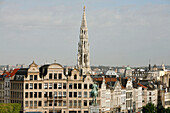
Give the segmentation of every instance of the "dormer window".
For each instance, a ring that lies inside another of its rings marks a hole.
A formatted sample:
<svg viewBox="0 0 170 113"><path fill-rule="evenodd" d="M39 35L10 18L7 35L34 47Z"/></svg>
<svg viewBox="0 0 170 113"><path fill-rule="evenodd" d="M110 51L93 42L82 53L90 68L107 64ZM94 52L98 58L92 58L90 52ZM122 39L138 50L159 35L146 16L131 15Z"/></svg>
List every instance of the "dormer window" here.
<svg viewBox="0 0 170 113"><path fill-rule="evenodd" d="M59 77L57 78L62 79L62 75L63 74L59 73Z"/></svg>
<svg viewBox="0 0 170 113"><path fill-rule="evenodd" d="M33 75L30 75L30 80L33 80Z"/></svg>
<svg viewBox="0 0 170 113"><path fill-rule="evenodd" d="M52 79L52 73L49 74L49 79Z"/></svg>
<svg viewBox="0 0 170 113"><path fill-rule="evenodd" d="M37 80L37 75L34 75L34 80Z"/></svg>
<svg viewBox="0 0 170 113"><path fill-rule="evenodd" d="M77 75L75 73L74 78L75 79L77 79Z"/></svg>
<svg viewBox="0 0 170 113"><path fill-rule="evenodd" d="M54 79L57 79L57 73L54 73Z"/></svg>

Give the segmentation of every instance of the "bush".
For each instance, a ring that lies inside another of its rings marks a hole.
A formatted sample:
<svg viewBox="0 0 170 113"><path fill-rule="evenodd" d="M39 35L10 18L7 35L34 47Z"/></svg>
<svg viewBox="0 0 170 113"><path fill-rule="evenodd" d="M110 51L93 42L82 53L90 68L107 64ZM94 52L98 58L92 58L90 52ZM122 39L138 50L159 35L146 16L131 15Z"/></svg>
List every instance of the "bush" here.
<svg viewBox="0 0 170 113"><path fill-rule="evenodd" d="M145 113L157 113L157 108L153 105L155 104L149 103L147 105L142 107L142 112Z"/></svg>
<svg viewBox="0 0 170 113"><path fill-rule="evenodd" d="M21 104L17 103L6 103L8 104L4 103L0 103L0 113L19 113L21 108Z"/></svg>

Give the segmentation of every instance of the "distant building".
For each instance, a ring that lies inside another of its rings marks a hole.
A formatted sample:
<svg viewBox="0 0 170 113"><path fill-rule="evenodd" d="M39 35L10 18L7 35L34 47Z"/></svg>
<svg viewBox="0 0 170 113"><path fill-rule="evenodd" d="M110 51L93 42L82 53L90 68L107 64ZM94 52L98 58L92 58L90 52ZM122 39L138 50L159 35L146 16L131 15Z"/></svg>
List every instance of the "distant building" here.
<svg viewBox="0 0 170 113"><path fill-rule="evenodd" d="M106 73L105 75L107 76L114 77L119 77L119 76L111 67Z"/></svg>

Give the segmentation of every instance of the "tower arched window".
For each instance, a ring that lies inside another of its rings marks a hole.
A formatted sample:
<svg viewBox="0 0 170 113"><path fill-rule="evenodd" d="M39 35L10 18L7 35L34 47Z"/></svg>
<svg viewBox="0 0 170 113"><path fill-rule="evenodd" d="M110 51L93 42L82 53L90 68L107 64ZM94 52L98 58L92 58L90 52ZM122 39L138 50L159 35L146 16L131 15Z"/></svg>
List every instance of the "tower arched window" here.
<svg viewBox="0 0 170 113"><path fill-rule="evenodd" d="M86 42L84 40L84 47L85 49Z"/></svg>
<svg viewBox="0 0 170 113"><path fill-rule="evenodd" d="M77 74L75 74L74 77L74 79L77 79Z"/></svg>

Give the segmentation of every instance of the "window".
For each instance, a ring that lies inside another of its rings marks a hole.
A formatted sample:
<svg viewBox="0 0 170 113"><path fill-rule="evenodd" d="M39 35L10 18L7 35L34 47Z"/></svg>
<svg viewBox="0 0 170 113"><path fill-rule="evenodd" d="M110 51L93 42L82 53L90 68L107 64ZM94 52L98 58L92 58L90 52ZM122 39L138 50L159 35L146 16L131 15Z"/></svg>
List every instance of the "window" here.
<svg viewBox="0 0 170 113"><path fill-rule="evenodd" d="M34 101L34 107L37 107L37 101Z"/></svg>
<svg viewBox="0 0 170 113"><path fill-rule="evenodd" d="M84 84L84 89L87 89L87 84Z"/></svg>
<svg viewBox="0 0 170 113"><path fill-rule="evenodd" d="M80 108L81 104L81 100L78 100L78 105Z"/></svg>
<svg viewBox="0 0 170 113"><path fill-rule="evenodd" d="M37 89L37 83L34 83L34 89Z"/></svg>
<svg viewBox="0 0 170 113"><path fill-rule="evenodd" d="M79 82L78 87L78 89L81 89L81 84Z"/></svg>
<svg viewBox="0 0 170 113"><path fill-rule="evenodd" d="M41 106L42 102L41 104L41 101L38 101L38 106Z"/></svg>
<svg viewBox="0 0 170 113"><path fill-rule="evenodd" d="M57 92L54 92L54 97L57 97Z"/></svg>
<svg viewBox="0 0 170 113"><path fill-rule="evenodd" d="M63 97L66 98L66 92L63 92Z"/></svg>
<svg viewBox="0 0 170 113"><path fill-rule="evenodd" d="M69 105L71 108L72 104L72 100L69 100Z"/></svg>
<svg viewBox="0 0 170 113"><path fill-rule="evenodd" d="M63 106L66 106L66 101L63 101Z"/></svg>
<svg viewBox="0 0 170 113"><path fill-rule="evenodd" d="M49 92L49 97L52 98L53 96L52 97L52 92Z"/></svg>
<svg viewBox="0 0 170 113"><path fill-rule="evenodd" d="M78 97L81 98L82 94L82 92L78 92Z"/></svg>
<svg viewBox="0 0 170 113"><path fill-rule="evenodd" d="M72 97L72 92L69 92L69 97Z"/></svg>
<svg viewBox="0 0 170 113"><path fill-rule="evenodd" d="M34 98L37 98L37 92L34 92Z"/></svg>
<svg viewBox="0 0 170 113"><path fill-rule="evenodd" d="M44 83L44 89L48 89L48 83Z"/></svg>
<svg viewBox="0 0 170 113"><path fill-rule="evenodd" d="M30 107L33 107L33 101L30 101Z"/></svg>
<svg viewBox="0 0 170 113"><path fill-rule="evenodd" d="M151 95L151 92L149 92L149 95Z"/></svg>
<svg viewBox="0 0 170 113"><path fill-rule="evenodd" d="M58 95L60 97L62 97L62 92L59 92Z"/></svg>
<svg viewBox="0 0 170 113"><path fill-rule="evenodd" d="M69 83L69 89L72 89L72 83Z"/></svg>
<svg viewBox="0 0 170 113"><path fill-rule="evenodd" d="M52 89L52 83L49 83L49 89Z"/></svg>
<svg viewBox="0 0 170 113"><path fill-rule="evenodd" d="M52 73L49 73L49 79L52 79Z"/></svg>
<svg viewBox="0 0 170 113"><path fill-rule="evenodd" d="M48 102L46 101L44 101L44 106L47 106L48 104Z"/></svg>
<svg viewBox="0 0 170 113"><path fill-rule="evenodd" d="M30 75L30 80L33 80L33 75Z"/></svg>
<svg viewBox="0 0 170 113"><path fill-rule="evenodd" d="M57 79L57 73L54 73L54 79Z"/></svg>
<svg viewBox="0 0 170 113"><path fill-rule="evenodd" d="M62 106L62 101L59 101L59 106Z"/></svg>
<svg viewBox="0 0 170 113"><path fill-rule="evenodd" d="M74 100L74 106L77 106L77 100Z"/></svg>
<svg viewBox="0 0 170 113"><path fill-rule="evenodd" d="M48 96L47 92L44 92L44 97L47 97Z"/></svg>
<svg viewBox="0 0 170 113"><path fill-rule="evenodd" d="M37 80L37 75L34 75L34 80Z"/></svg>
<svg viewBox="0 0 170 113"><path fill-rule="evenodd" d="M25 89L28 89L29 87L28 83L26 84L25 85Z"/></svg>
<svg viewBox="0 0 170 113"><path fill-rule="evenodd" d="M33 96L33 92L30 92L30 98L34 97Z"/></svg>
<svg viewBox="0 0 170 113"><path fill-rule="evenodd" d="M25 107L28 107L28 101L25 101Z"/></svg>
<svg viewBox="0 0 170 113"><path fill-rule="evenodd" d="M92 84L90 84L89 87L89 89L92 89Z"/></svg>
<svg viewBox="0 0 170 113"><path fill-rule="evenodd" d="M91 92L89 92L89 98L92 97L91 94ZM106 96L106 98L107 98L107 97Z"/></svg>
<svg viewBox="0 0 170 113"><path fill-rule="evenodd" d="M25 98L28 98L28 92L25 92Z"/></svg>
<svg viewBox="0 0 170 113"><path fill-rule="evenodd" d="M42 89L42 85L43 84L39 83L39 89Z"/></svg>
<svg viewBox="0 0 170 113"><path fill-rule="evenodd" d="M132 100L127 100L126 103L126 107L132 107Z"/></svg>
<svg viewBox="0 0 170 113"><path fill-rule="evenodd" d="M84 92L84 98L87 98L87 92Z"/></svg>
<svg viewBox="0 0 170 113"><path fill-rule="evenodd" d="M30 83L30 89L33 89L33 85L34 84Z"/></svg>
<svg viewBox="0 0 170 113"><path fill-rule="evenodd" d="M59 73L59 79L62 79L62 75L63 74Z"/></svg>
<svg viewBox="0 0 170 113"><path fill-rule="evenodd" d="M57 101L55 101L54 104L54 106L57 106Z"/></svg>
<svg viewBox="0 0 170 113"><path fill-rule="evenodd" d="M74 97L77 97L77 92L74 92Z"/></svg>
<svg viewBox="0 0 170 113"><path fill-rule="evenodd" d="M66 83L63 83L63 89L66 89Z"/></svg>
<svg viewBox="0 0 170 113"><path fill-rule="evenodd" d="M77 84L75 82L74 87L74 89L77 89Z"/></svg>
<svg viewBox="0 0 170 113"><path fill-rule="evenodd" d="M54 89L57 89L57 83L54 83Z"/></svg>
<svg viewBox="0 0 170 113"><path fill-rule="evenodd" d="M75 73L74 78L75 79L77 79L77 75Z"/></svg>
<svg viewBox="0 0 170 113"><path fill-rule="evenodd" d="M132 98L132 92L127 92L126 94L126 98Z"/></svg>
<svg viewBox="0 0 170 113"><path fill-rule="evenodd" d="M87 100L84 100L84 106L87 106Z"/></svg>
<svg viewBox="0 0 170 113"><path fill-rule="evenodd" d="M150 96L149 99L150 103L152 100L152 98Z"/></svg>
<svg viewBox="0 0 170 113"><path fill-rule="evenodd" d="M49 106L52 106L52 101L49 101Z"/></svg>
<svg viewBox="0 0 170 113"><path fill-rule="evenodd" d="M41 92L37 93L40 95L37 97L41 98L42 97L42 93Z"/></svg>
<svg viewBox="0 0 170 113"><path fill-rule="evenodd" d="M92 101L90 99L89 104L90 107L92 105Z"/></svg>
<svg viewBox="0 0 170 113"><path fill-rule="evenodd" d="M62 89L62 83L58 83L58 89Z"/></svg>

